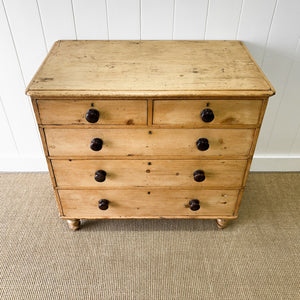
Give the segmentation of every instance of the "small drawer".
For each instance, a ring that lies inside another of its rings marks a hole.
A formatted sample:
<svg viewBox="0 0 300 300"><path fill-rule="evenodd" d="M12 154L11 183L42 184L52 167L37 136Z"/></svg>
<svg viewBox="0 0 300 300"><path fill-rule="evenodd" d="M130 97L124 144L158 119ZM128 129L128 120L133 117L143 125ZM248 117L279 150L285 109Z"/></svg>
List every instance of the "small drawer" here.
<svg viewBox="0 0 300 300"><path fill-rule="evenodd" d="M38 100L37 103L41 121L42 124L67 125L77 124L75 125L88 124L113 125L147 125L147 100Z"/></svg>
<svg viewBox="0 0 300 300"><path fill-rule="evenodd" d="M212 125L257 125L259 121L260 110L262 105L262 100L155 100L153 106L153 124L158 125L182 125L202 127L206 127Z"/></svg>
<svg viewBox="0 0 300 300"><path fill-rule="evenodd" d="M242 182L247 162L247 160L73 160L53 160L52 161L58 188L70 187L74 188L79 187L110 188L108 187L146 187L150 186L163 187L183 187L206 188L216 188L229 187L234 189L238 189L242 186Z"/></svg>
<svg viewBox="0 0 300 300"><path fill-rule="evenodd" d="M233 216L235 205L238 195L239 190L172 190L148 189L146 190L59 190L59 194L63 209L64 217L71 218L148 218L168 217L177 218L183 217L192 218L229 216Z"/></svg>
<svg viewBox="0 0 300 300"><path fill-rule="evenodd" d="M247 156L249 153L254 133L254 129L154 129L83 129L67 129L45 128L45 133L50 156L90 156L94 157L119 156L150 156L154 155L161 156L187 156L199 158L210 156Z"/></svg>

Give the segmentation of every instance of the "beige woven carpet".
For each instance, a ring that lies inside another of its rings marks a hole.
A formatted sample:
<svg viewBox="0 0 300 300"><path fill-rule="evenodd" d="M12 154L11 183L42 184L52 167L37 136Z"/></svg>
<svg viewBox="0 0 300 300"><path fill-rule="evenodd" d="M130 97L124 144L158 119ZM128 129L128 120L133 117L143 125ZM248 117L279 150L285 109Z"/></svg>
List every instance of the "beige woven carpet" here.
<svg viewBox="0 0 300 300"><path fill-rule="evenodd" d="M0 299L201 299L300 299L299 288L299 223L300 173L252 173L249 178L238 220L234 221L224 230L217 230L214 220L115 220L85 221L81 230L76 232L70 232L64 220L59 219L48 173L0 174L1 203L0 246Z"/></svg>

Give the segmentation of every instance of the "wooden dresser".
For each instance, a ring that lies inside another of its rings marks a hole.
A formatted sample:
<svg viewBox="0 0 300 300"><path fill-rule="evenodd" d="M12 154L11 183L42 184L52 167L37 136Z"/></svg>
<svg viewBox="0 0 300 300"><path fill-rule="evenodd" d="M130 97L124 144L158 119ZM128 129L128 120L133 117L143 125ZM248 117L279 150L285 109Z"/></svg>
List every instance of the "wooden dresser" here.
<svg viewBox="0 0 300 300"><path fill-rule="evenodd" d="M70 229L79 229L81 219L136 218L183 218L216 219L219 228L224 228L229 220L237 217L251 162L262 121L269 97L274 94L274 90L241 41L58 41L54 45L25 92L31 97L45 152L59 211L60 217L67 219Z"/></svg>

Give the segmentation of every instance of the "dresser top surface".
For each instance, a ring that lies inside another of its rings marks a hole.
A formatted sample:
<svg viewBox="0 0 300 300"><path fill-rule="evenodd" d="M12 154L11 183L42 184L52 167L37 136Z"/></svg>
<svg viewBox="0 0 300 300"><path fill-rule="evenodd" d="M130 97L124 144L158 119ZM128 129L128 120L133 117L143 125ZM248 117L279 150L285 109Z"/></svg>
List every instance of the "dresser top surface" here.
<svg viewBox="0 0 300 300"><path fill-rule="evenodd" d="M235 95L236 96L270 96L275 93L274 89L257 65L242 42L238 41L79 41L63 40L55 43L45 60L26 89L26 93L33 97L89 97L122 96L133 97L146 96L151 97L174 96L178 95L184 97Z"/></svg>

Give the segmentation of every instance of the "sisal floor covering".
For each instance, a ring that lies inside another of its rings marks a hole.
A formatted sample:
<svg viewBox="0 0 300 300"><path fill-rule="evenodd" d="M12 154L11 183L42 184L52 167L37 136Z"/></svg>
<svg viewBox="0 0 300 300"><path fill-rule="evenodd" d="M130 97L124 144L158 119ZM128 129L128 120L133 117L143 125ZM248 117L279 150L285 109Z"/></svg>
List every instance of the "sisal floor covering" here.
<svg viewBox="0 0 300 300"><path fill-rule="evenodd" d="M81 230L74 233L68 229L65 221L58 218L58 213L48 173L0 173L0 299L152 299L263 299L300 299L299 258L300 173L250 173L240 212L240 217L223 230L217 230L214 220L115 220L85 221Z"/></svg>

